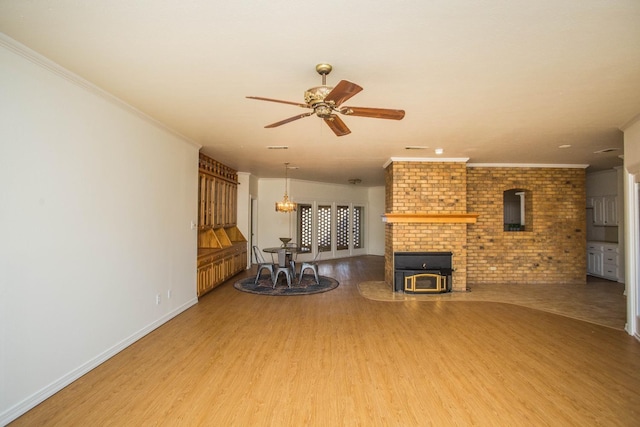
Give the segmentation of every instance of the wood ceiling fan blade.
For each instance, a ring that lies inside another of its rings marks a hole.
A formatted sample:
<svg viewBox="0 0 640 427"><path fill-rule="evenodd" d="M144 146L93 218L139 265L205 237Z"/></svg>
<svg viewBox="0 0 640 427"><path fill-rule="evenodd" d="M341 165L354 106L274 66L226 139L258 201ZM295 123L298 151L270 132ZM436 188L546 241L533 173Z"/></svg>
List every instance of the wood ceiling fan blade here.
<svg viewBox="0 0 640 427"><path fill-rule="evenodd" d="M339 110L342 114L353 116L356 116L385 119L400 120L405 116L405 110L389 109L372 108L362 107L344 107Z"/></svg>
<svg viewBox="0 0 640 427"><path fill-rule="evenodd" d="M305 108L310 108L307 104L303 104L298 102L295 102L280 100L262 97L248 96L245 98L265 101L274 102L287 104L294 105Z"/></svg>
<svg viewBox="0 0 640 427"><path fill-rule="evenodd" d="M307 117L315 113L312 112L314 111L294 116L272 124L265 126L265 128L272 128L280 126L284 124L286 124L299 119Z"/></svg>
<svg viewBox="0 0 640 427"><path fill-rule="evenodd" d="M341 80L331 91L323 100L328 103L332 103L336 106L338 106L358 93L364 89L356 84L345 80Z"/></svg>
<svg viewBox="0 0 640 427"><path fill-rule="evenodd" d="M336 115L332 115L332 116L328 118L324 118L325 123L330 127L337 136L343 136L351 133L350 129L346 125L340 118L340 117Z"/></svg>

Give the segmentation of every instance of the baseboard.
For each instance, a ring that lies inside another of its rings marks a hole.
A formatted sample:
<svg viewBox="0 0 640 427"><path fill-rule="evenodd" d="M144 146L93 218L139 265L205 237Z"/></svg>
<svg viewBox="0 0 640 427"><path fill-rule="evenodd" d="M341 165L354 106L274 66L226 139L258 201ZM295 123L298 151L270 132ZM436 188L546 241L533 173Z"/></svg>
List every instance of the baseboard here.
<svg viewBox="0 0 640 427"><path fill-rule="evenodd" d="M194 305L198 303L198 299L194 298L181 306L170 312L138 331L92 359L50 384L0 414L0 426L6 425L22 415L90 371L162 325Z"/></svg>

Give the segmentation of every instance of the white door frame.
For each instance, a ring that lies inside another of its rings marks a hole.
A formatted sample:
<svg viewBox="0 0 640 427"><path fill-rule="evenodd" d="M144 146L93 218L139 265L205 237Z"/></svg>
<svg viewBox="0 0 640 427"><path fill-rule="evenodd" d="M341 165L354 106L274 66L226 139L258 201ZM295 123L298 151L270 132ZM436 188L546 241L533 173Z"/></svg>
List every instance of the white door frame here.
<svg viewBox="0 0 640 427"><path fill-rule="evenodd" d="M625 229L628 237L625 242L626 265L625 280L625 285L627 301L627 321L625 329L628 333L640 339L640 314L638 310L640 306L638 299L640 296L640 278L638 269L638 265L640 260L640 185L635 182L635 176L626 172L626 169L624 174L625 178L624 184L625 198Z"/></svg>

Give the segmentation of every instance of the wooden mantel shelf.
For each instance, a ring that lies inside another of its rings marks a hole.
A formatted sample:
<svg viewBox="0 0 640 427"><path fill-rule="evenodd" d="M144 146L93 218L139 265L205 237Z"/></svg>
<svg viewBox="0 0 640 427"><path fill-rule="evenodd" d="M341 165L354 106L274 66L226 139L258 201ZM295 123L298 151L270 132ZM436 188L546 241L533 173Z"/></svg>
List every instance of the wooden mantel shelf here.
<svg viewBox="0 0 640 427"><path fill-rule="evenodd" d="M388 223L476 223L479 214L469 213L444 213L438 214L416 213L387 213L382 215L382 221Z"/></svg>

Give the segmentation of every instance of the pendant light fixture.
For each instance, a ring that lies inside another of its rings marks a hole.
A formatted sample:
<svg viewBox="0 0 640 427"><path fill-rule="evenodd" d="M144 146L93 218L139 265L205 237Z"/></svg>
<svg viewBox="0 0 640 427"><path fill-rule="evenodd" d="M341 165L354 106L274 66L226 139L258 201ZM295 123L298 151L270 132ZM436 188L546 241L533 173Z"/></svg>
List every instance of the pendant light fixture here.
<svg viewBox="0 0 640 427"><path fill-rule="evenodd" d="M289 162L285 163L285 188L283 200L279 202L276 202L275 207L275 211L280 212L289 213L297 210L297 204L289 200L287 192L288 176L288 168Z"/></svg>

